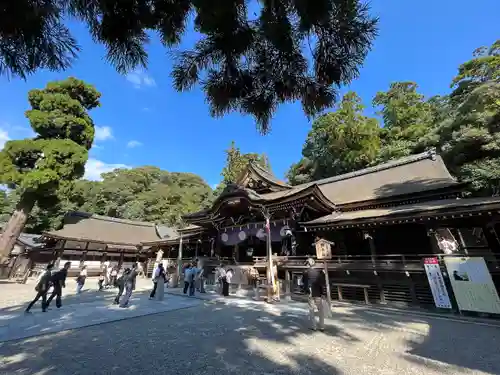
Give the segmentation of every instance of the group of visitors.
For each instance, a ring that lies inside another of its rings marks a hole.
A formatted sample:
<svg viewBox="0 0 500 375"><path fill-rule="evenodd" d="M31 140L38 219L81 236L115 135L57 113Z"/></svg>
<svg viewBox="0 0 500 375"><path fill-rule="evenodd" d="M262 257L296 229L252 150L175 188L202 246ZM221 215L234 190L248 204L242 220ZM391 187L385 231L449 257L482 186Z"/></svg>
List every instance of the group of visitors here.
<svg viewBox="0 0 500 375"><path fill-rule="evenodd" d="M184 271L183 269L184 279L184 286L183 293L185 294L189 293L188 296L194 296L196 289L201 293L205 293L204 279L203 268L198 268L198 260L196 259L195 261L184 265Z"/></svg>
<svg viewBox="0 0 500 375"><path fill-rule="evenodd" d="M60 270L53 272L54 265L52 264L47 265L46 269L38 278L35 284L35 291L37 292L35 297L26 308L25 313L29 313L34 304L40 299L42 299L42 311L46 312L54 298L56 299L56 308L62 308L62 288L65 288L68 270L71 266L71 262L66 262ZM46 297L51 287L52 291L49 298Z"/></svg>

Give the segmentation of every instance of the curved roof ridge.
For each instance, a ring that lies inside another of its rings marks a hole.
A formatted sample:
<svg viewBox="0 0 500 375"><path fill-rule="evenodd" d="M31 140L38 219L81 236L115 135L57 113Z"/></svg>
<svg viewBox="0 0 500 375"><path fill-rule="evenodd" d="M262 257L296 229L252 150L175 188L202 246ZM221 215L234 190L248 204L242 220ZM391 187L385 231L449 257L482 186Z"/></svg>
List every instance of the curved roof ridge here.
<svg viewBox="0 0 500 375"><path fill-rule="evenodd" d="M369 174L374 173L412 163L427 159L434 159L437 155L435 149L431 149L425 152L394 160L374 166L343 174L298 185L296 187L308 185L313 184L321 185L325 184L344 180Z"/></svg>
<svg viewBox="0 0 500 375"><path fill-rule="evenodd" d="M66 214L66 216L80 217L105 221L131 225L146 227L152 227L156 228L156 224L149 222L137 221L126 219L116 218L108 216L99 215L81 211L71 211Z"/></svg>
<svg viewBox="0 0 500 375"><path fill-rule="evenodd" d="M283 181L279 179L273 173L273 172L265 168L259 164L255 161L251 160L253 161L250 161L250 166L254 169L256 169L258 173L259 172L266 174L267 175L261 176L264 178L276 184L286 187L290 187L292 186Z"/></svg>

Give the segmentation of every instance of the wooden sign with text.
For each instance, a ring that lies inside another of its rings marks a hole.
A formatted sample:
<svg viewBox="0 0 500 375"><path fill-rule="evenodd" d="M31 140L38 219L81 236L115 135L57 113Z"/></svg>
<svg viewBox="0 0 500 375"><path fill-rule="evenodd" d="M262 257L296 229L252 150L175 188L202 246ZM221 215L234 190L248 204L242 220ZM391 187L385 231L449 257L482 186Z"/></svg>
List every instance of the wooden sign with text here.
<svg viewBox="0 0 500 375"><path fill-rule="evenodd" d="M332 242L322 239L320 239L315 242L316 251L316 255L318 260L327 259L331 259L332 257L332 252L331 248Z"/></svg>

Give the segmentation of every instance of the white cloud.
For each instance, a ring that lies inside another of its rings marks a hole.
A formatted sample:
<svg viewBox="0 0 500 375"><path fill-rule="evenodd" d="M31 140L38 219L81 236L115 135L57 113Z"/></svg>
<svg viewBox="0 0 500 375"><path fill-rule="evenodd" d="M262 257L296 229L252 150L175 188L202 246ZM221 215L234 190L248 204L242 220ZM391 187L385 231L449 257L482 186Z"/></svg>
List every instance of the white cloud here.
<svg viewBox="0 0 500 375"><path fill-rule="evenodd" d="M4 148L6 142L10 140L10 139L9 135L7 131L0 128L0 150Z"/></svg>
<svg viewBox="0 0 500 375"><path fill-rule="evenodd" d="M95 134L94 139L97 141L104 141L109 139L113 139L112 129L110 127L106 126L101 127L97 126L95 126Z"/></svg>
<svg viewBox="0 0 500 375"><path fill-rule="evenodd" d="M134 148L139 147L143 145L140 141L134 140L132 140L128 142L127 145L128 148Z"/></svg>
<svg viewBox="0 0 500 375"><path fill-rule="evenodd" d="M137 69L132 72L128 74L127 73L126 79L131 83L135 86L134 87L138 89L145 86L149 87L153 87L157 85L154 79L141 69Z"/></svg>
<svg viewBox="0 0 500 375"><path fill-rule="evenodd" d="M112 164L114 163L109 164L105 162L90 157L86 164L85 169L85 173L84 178L90 180L98 181L102 179L101 174L112 171L112 170L120 168L128 169L133 167L123 164Z"/></svg>

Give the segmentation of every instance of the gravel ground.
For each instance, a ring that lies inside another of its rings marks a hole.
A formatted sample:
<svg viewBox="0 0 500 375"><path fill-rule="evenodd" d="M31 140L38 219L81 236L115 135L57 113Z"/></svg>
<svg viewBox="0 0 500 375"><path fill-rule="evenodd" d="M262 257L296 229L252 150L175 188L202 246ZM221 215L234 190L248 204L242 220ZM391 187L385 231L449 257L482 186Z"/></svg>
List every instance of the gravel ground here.
<svg viewBox="0 0 500 375"><path fill-rule="evenodd" d="M196 307L49 335L0 344L0 374L166 374L253 374L257 375L276 374L353 374L360 375L391 374L448 375L471 374L500 374L500 357L498 350L500 339L500 329L493 326L457 322L448 320L388 313L360 307L337 307L325 333L309 331L302 306L292 305L280 307L255 304L203 302Z"/></svg>

